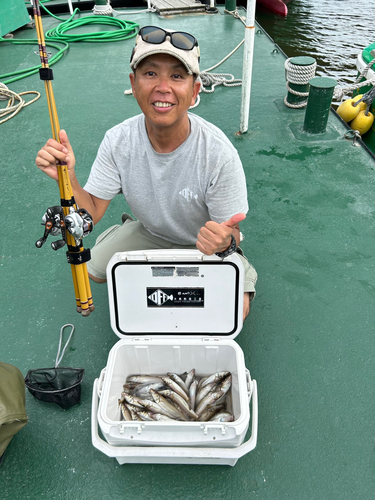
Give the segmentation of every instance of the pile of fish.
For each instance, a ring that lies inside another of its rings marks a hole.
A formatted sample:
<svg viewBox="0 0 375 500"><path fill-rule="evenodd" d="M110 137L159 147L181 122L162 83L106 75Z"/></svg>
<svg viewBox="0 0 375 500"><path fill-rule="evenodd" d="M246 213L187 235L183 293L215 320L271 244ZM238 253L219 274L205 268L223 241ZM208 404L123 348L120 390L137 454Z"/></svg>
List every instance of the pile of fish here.
<svg viewBox="0 0 375 500"><path fill-rule="evenodd" d="M229 401L228 397L232 381L231 373L227 371L221 371L205 377L196 377L194 368L188 373L181 375L169 372L165 375L150 376L146 375L129 375L126 380L119 401L121 412L121 420L132 421L136 420L149 421L167 421L171 420L188 421L203 421L230 422L234 420L233 416L227 409Z"/></svg>

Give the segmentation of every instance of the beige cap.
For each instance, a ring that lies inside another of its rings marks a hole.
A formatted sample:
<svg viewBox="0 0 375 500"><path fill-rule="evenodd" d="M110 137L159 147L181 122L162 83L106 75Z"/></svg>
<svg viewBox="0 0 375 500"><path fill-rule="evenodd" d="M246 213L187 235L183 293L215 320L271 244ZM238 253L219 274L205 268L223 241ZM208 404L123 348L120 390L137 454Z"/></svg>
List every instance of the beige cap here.
<svg viewBox="0 0 375 500"><path fill-rule="evenodd" d="M131 59L130 66L132 70L136 69L138 65L142 60L151 55L163 53L168 54L177 58L184 64L189 74L199 75L199 59L200 55L199 46L194 46L193 50L185 50L174 47L170 42L170 38L167 36L165 41L160 44L154 44L143 41L142 37L138 35ZM176 30L168 30L168 32L172 32Z"/></svg>

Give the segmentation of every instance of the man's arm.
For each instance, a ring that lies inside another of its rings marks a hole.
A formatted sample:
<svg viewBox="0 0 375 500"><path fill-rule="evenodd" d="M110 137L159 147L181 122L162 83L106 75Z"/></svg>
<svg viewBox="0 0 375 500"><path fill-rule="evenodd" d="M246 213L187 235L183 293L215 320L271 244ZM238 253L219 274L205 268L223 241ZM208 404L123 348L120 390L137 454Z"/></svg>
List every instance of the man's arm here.
<svg viewBox="0 0 375 500"><path fill-rule="evenodd" d="M65 131L61 129L60 134L60 143L50 138L46 144L38 153L35 162L39 169L54 180L58 181L58 174L56 164L58 160L66 162L73 191L75 200L79 208L83 208L87 210L93 218L94 224L98 223L103 216L111 200L103 200L92 195L82 188L77 179L74 168L75 166L75 156L67 135Z"/></svg>

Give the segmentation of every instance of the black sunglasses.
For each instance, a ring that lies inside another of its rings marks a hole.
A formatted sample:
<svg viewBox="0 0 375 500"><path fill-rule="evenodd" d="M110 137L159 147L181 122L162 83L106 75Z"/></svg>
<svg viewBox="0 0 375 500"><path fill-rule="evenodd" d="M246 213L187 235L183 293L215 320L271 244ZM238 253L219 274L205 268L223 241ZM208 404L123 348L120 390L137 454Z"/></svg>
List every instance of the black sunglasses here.
<svg viewBox="0 0 375 500"><path fill-rule="evenodd" d="M147 26L139 29L139 34L144 42L155 44L160 44L164 42L169 35L171 44L175 47L179 49L186 50L192 50L196 46L198 46L198 43L194 36L185 32L181 32L177 31L173 32L168 32L161 28L153 26Z"/></svg>

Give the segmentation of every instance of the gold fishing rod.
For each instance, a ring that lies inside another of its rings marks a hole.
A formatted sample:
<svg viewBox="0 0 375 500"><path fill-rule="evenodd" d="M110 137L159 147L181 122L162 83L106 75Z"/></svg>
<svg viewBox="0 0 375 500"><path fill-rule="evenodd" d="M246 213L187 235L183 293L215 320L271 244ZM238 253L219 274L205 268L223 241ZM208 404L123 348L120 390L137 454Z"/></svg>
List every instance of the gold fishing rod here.
<svg viewBox="0 0 375 500"><path fill-rule="evenodd" d="M86 263L90 258L90 249L83 249L82 238L91 232L93 228L93 220L86 210L78 208L75 202L71 185L67 164L61 161L57 161L58 181L60 193L61 205L48 208L43 220L45 227L44 235L36 243L37 248L41 248L49 234L56 235L61 231L62 239L50 244L55 251L66 244L68 245L67 258L71 266L77 309L83 316L87 316L95 309L93 303ZM40 78L44 81L53 138L60 143L60 128L52 86L53 72L49 67L41 16L39 0L32 0L41 63Z"/></svg>

